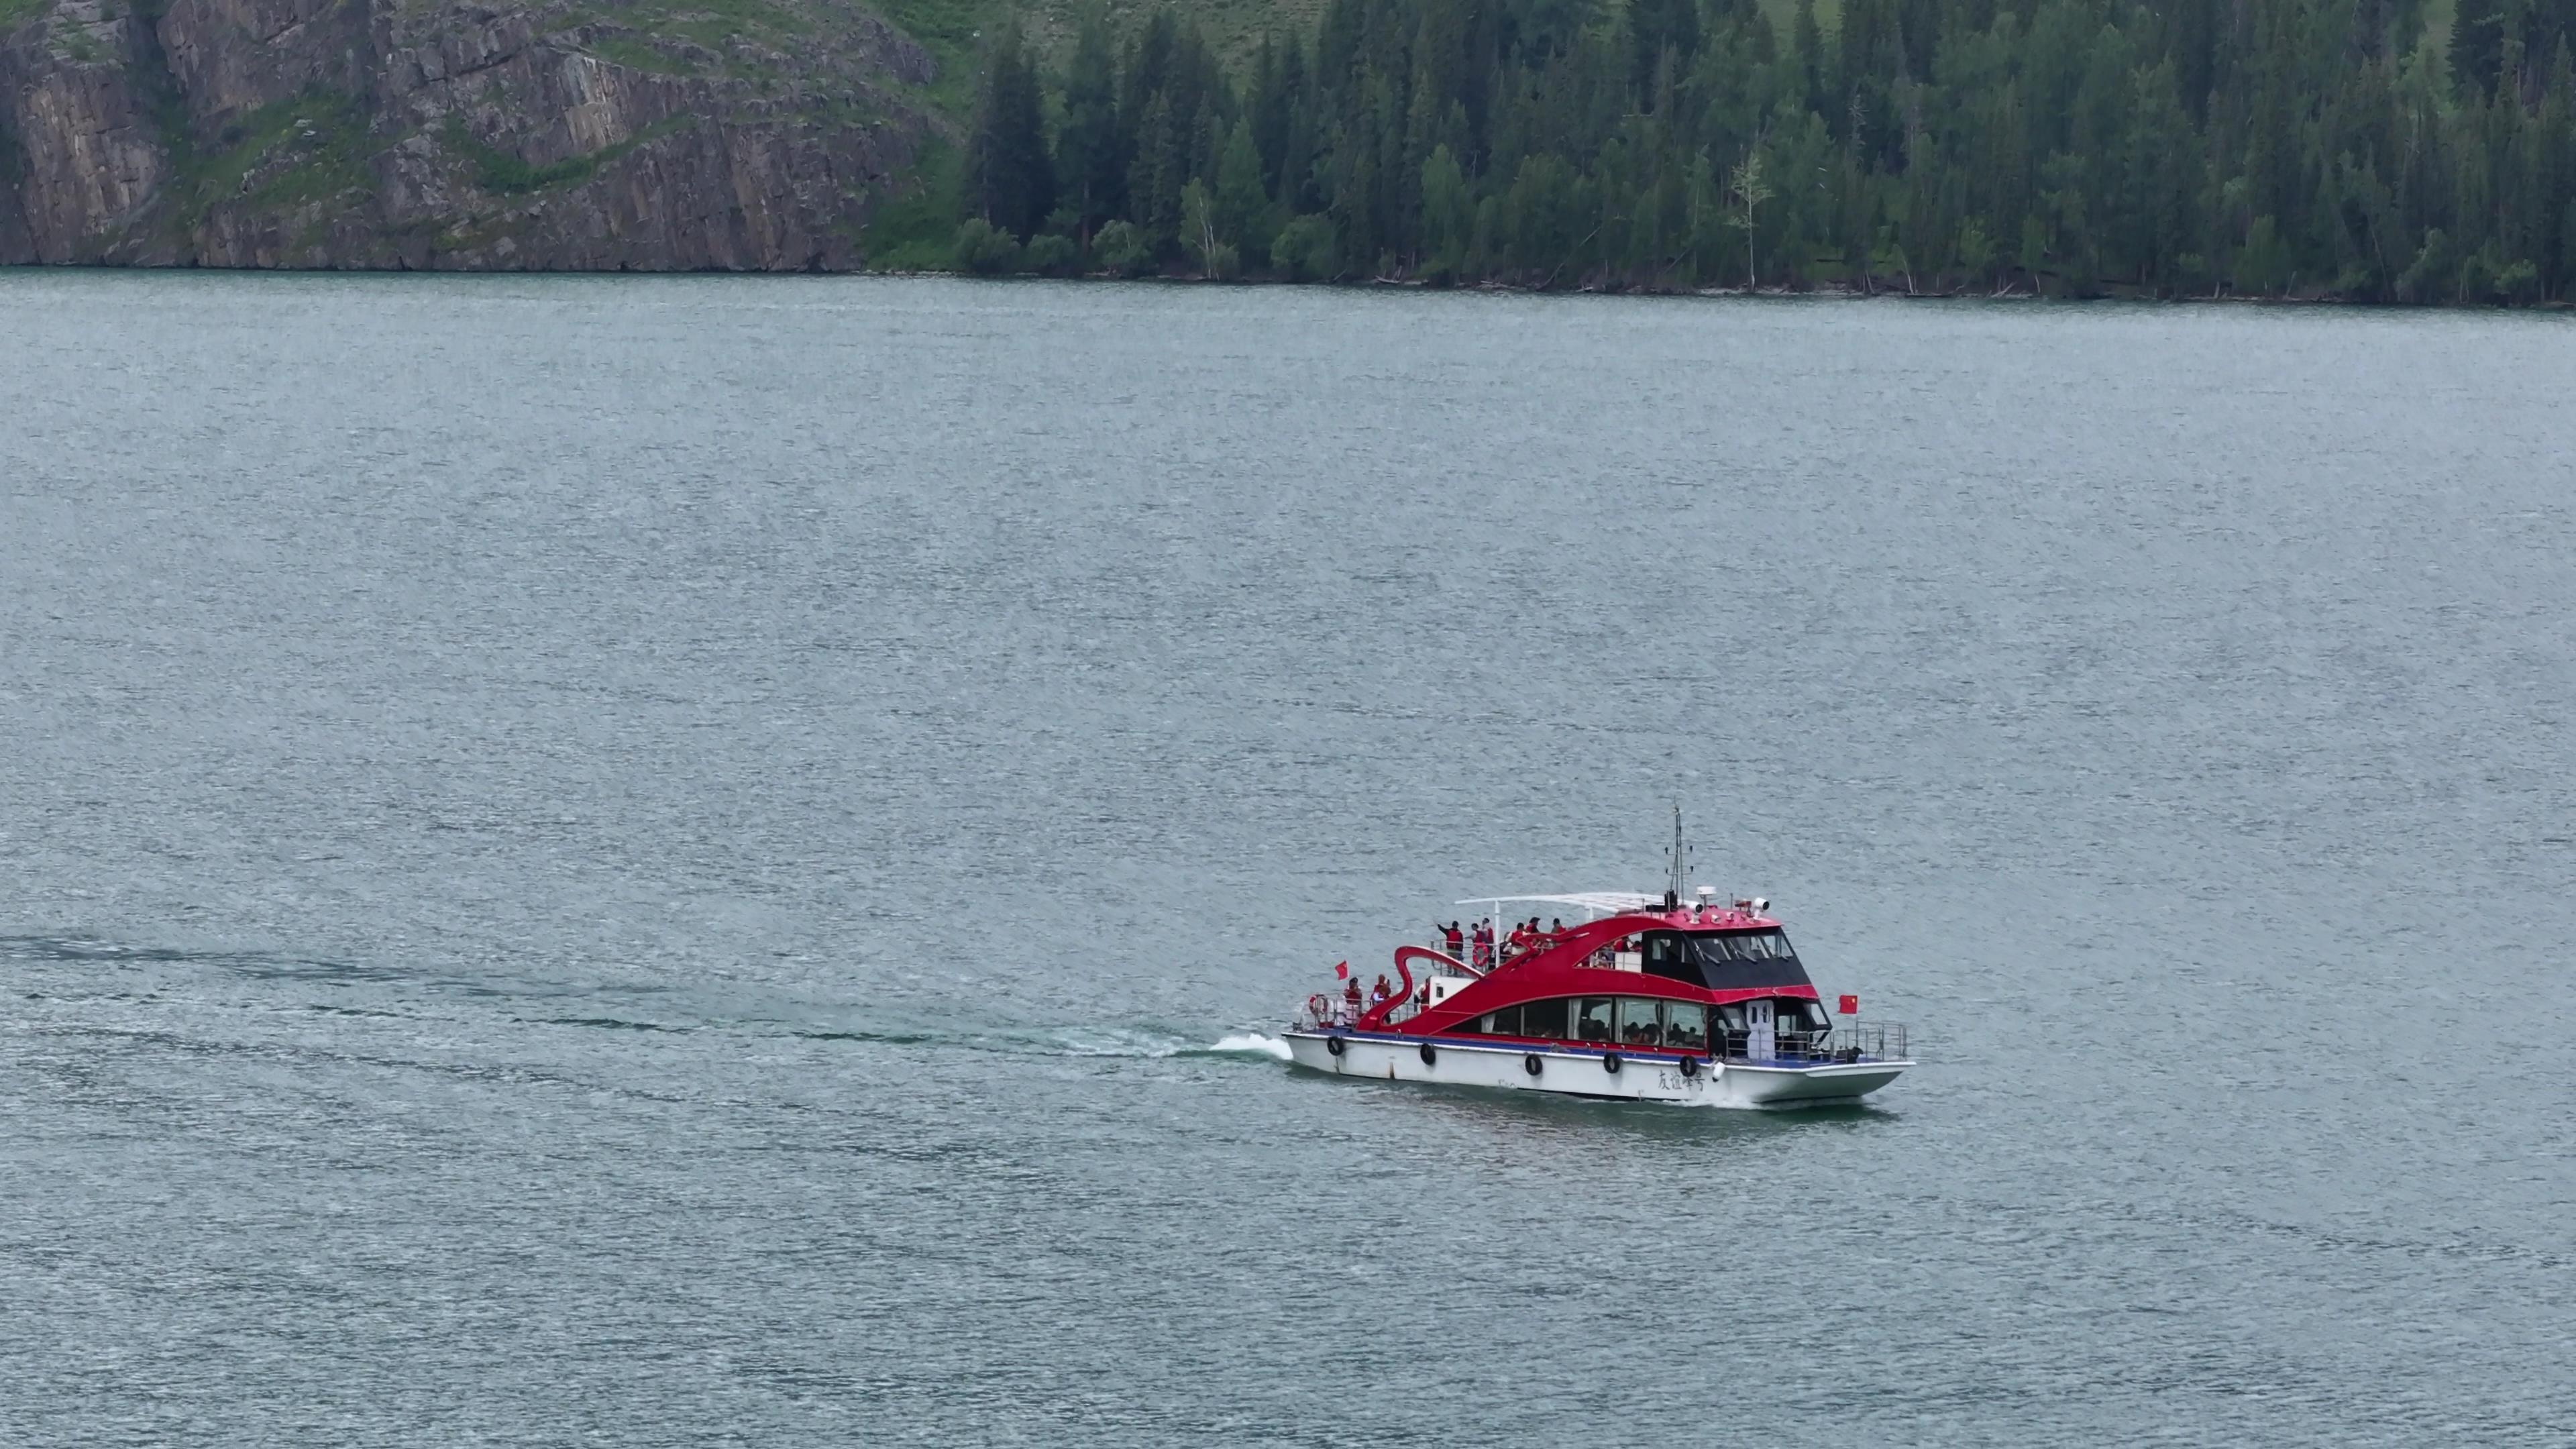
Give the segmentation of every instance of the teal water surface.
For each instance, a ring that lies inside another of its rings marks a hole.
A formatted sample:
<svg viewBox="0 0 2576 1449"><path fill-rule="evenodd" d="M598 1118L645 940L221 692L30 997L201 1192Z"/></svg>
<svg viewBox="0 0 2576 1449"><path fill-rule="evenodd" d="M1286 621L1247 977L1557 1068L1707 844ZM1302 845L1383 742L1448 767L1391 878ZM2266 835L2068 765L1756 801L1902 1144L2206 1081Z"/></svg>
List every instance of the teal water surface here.
<svg viewBox="0 0 2576 1449"><path fill-rule="evenodd" d="M0 1439L41 1444L2561 1444L2576 1416L2569 944L2576 931L2575 335L2564 318L2215 308L1642 300L872 280L360 278L0 273ZM1824 989L1912 1027L1927 1062L1864 1109L1777 1117L1618 1107L1324 1080L1247 1049L1347 957L1369 970L1472 892L1651 886L1675 798L1711 885L1772 897Z"/></svg>

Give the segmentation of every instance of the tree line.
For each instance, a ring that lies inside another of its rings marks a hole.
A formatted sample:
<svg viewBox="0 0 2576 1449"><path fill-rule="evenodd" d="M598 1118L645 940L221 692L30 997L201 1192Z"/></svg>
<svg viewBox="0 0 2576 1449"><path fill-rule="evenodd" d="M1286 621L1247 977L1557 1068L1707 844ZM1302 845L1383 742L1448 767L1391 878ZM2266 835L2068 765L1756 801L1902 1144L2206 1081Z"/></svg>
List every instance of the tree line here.
<svg viewBox="0 0 2576 1449"><path fill-rule="evenodd" d="M1059 73L1006 30L988 47L967 136L956 260L967 270L1363 279L1653 290L1723 285L2173 296L2231 294L2460 303L2569 301L2576 266L2576 0L2461 0L2446 30L2410 0L1848 0L1831 30L1800 0L1782 36L1756 0L1333 0L1310 35L1273 35L1231 72L1194 23L1163 10L1122 39L1099 17L1081 23Z"/></svg>

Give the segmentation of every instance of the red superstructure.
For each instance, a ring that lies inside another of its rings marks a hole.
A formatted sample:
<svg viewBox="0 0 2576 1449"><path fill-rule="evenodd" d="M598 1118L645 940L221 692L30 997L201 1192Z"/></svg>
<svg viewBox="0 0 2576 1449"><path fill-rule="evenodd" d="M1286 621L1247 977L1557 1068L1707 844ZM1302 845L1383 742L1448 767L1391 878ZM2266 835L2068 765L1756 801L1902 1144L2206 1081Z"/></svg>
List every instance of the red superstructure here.
<svg viewBox="0 0 2576 1449"><path fill-rule="evenodd" d="M1647 971L1646 961L1659 938L1696 946L1696 938L1743 940L1757 933L1786 942L1780 920L1755 912L1749 901L1722 908L1709 906L1633 912L1566 928L1538 947L1506 959L1486 973L1426 946L1399 947L1394 960L1403 985L1397 994L1351 1023L1353 1029L1431 1038L1525 1002L1611 993L1719 1006L1764 999L1821 1001L1792 952L1747 959L1779 962L1773 969L1710 975L1702 950L1691 949L1666 958L1672 965L1695 968L1697 982L1671 971ZM1416 960L1474 978L1472 984L1444 993L1436 1004L1428 1001L1409 968ZM1631 974L1605 978L1604 970Z"/></svg>

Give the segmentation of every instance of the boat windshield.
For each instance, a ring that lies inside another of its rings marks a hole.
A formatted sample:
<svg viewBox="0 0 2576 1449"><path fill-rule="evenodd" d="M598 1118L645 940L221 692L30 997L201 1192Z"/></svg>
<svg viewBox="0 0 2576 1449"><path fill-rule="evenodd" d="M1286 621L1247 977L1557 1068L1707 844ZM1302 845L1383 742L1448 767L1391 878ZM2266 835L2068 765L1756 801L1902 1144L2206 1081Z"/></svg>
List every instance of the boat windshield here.
<svg viewBox="0 0 2576 1449"><path fill-rule="evenodd" d="M1766 960L1795 957L1783 932L1777 929L1768 929L1698 937L1702 960Z"/></svg>
<svg viewBox="0 0 2576 1449"><path fill-rule="evenodd" d="M1790 985L1812 984L1781 930L1771 929L1689 936L1701 984L1712 990L1737 990Z"/></svg>

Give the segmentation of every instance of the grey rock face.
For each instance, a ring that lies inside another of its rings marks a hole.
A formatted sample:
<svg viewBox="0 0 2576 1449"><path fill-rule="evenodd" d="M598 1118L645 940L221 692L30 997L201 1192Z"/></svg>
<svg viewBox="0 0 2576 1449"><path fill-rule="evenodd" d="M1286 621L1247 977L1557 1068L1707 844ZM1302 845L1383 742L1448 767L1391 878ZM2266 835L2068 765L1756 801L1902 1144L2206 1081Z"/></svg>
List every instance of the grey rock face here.
<svg viewBox="0 0 2576 1449"><path fill-rule="evenodd" d="M122 262L244 267L651 270L844 270L864 263L858 237L873 204L895 188L934 125L914 94L933 77L928 55L880 18L845 0L784 0L696 12L684 0L488 5L442 0L172 0L156 14L127 0L53 0L0 36L0 262Z"/></svg>

